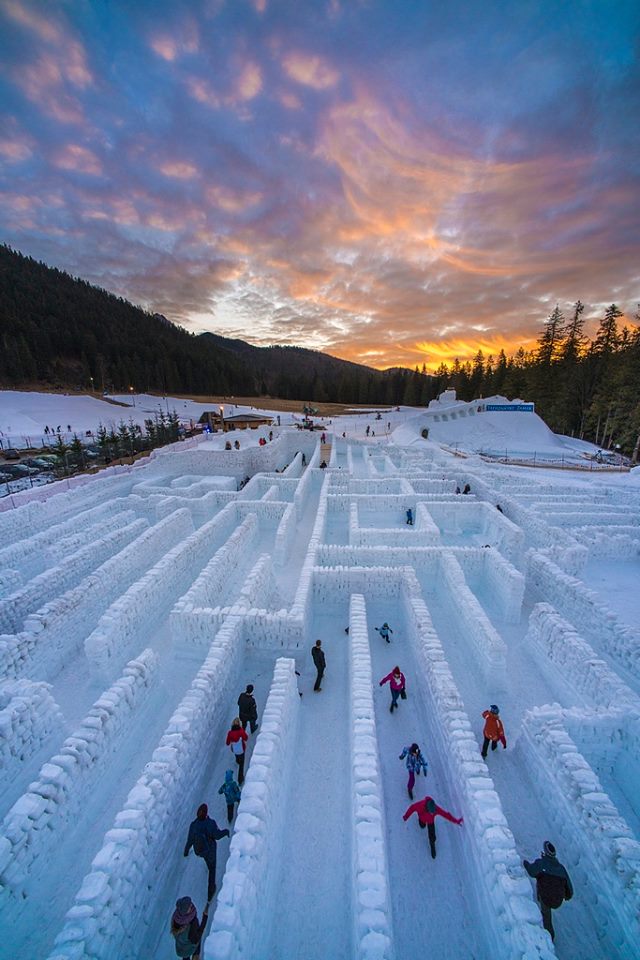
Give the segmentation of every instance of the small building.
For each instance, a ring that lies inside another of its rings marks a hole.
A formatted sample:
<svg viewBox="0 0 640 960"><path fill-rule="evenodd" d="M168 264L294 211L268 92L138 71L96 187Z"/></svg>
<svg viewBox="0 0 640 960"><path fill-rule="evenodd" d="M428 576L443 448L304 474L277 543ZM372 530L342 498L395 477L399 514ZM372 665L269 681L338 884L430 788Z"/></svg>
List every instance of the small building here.
<svg viewBox="0 0 640 960"><path fill-rule="evenodd" d="M224 432L235 430L254 429L271 426L273 422L273 418L265 415L249 413L245 413L226 417L222 420L222 428Z"/></svg>

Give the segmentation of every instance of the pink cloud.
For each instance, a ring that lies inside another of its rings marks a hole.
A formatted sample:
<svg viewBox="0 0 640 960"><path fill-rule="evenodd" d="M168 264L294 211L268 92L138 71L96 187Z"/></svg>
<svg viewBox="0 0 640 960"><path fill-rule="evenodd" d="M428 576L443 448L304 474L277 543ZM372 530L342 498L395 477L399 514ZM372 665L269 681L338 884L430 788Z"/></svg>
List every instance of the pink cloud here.
<svg viewBox="0 0 640 960"><path fill-rule="evenodd" d="M292 51L284 55L282 62L283 69L291 79L300 84L318 90L324 90L336 85L340 77L340 73L324 59L318 55Z"/></svg>
<svg viewBox="0 0 640 960"><path fill-rule="evenodd" d="M262 72L258 64L251 62L244 64L241 70L235 88L235 98L241 100L247 101L252 99L260 93L263 83L262 76Z"/></svg>
<svg viewBox="0 0 640 960"><path fill-rule="evenodd" d="M185 161L172 161L168 160L158 165L158 169L166 176L182 180L187 180L195 178L199 172L197 167L192 163Z"/></svg>
<svg viewBox="0 0 640 960"><path fill-rule="evenodd" d="M74 171L86 174L99 175L102 173L102 166L100 161L96 155L89 149L76 144L68 144L55 154L53 160L54 164L61 169Z"/></svg>

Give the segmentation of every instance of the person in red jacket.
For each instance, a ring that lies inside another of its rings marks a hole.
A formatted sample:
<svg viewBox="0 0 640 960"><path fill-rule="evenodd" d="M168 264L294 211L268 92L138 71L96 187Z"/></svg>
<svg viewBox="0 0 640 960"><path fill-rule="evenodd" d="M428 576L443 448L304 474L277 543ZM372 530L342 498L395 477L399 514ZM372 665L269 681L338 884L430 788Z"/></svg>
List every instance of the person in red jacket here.
<svg viewBox="0 0 640 960"><path fill-rule="evenodd" d="M391 695L392 699L390 709L391 714L398 706L398 698L404 694L403 699L406 699L406 683L404 674L400 670L399 666L395 666L391 672L380 681L379 685L382 686L386 683L390 682Z"/></svg>
<svg viewBox="0 0 640 960"><path fill-rule="evenodd" d="M483 732L484 739L481 752L482 757L486 759L490 741L492 752L497 748L498 742L502 743L504 750L507 745L502 722L499 716L499 707L493 703L489 709L483 712L482 715L485 720L485 724Z"/></svg>
<svg viewBox="0 0 640 960"><path fill-rule="evenodd" d="M248 737L246 731L242 729L240 718L235 718L230 729L227 734L226 743L230 748L233 754L238 767L238 782L241 786L244 780L245 747Z"/></svg>
<svg viewBox="0 0 640 960"><path fill-rule="evenodd" d="M432 859L436 859L436 850L435 846L436 842L435 817L440 816L460 826L464 822L463 818L456 818L449 812L438 806L435 802L432 797L428 796L423 799L413 804L409 807L403 816L405 822L413 813L417 813L420 827L423 829L427 826L431 855Z"/></svg>

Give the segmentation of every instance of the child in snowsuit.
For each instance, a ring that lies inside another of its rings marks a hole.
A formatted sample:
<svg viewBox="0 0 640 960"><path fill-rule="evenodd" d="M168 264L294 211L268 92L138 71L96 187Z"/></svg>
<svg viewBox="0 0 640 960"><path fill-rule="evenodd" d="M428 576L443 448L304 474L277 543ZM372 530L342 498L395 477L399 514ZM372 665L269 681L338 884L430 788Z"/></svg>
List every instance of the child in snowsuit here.
<svg viewBox="0 0 640 960"><path fill-rule="evenodd" d="M564 900L569 901L573 895L573 889L571 881L565 868L557 859L555 846L549 841L544 841L542 856L532 863L526 860L522 861L524 866L530 876L536 878L536 886L537 898L540 906L544 927L549 933L553 942L555 937L552 919L552 910L559 908Z"/></svg>
<svg viewBox="0 0 640 960"><path fill-rule="evenodd" d="M405 692L406 683L404 674L400 670L399 666L395 666L392 672L390 673L380 681L379 685L383 686L386 682L390 681L390 685L392 701L390 707L391 714L395 708L397 709L399 697Z"/></svg>
<svg viewBox="0 0 640 960"><path fill-rule="evenodd" d="M230 748L233 754L238 767L238 781L240 785L244 782L245 747L248 737L246 731L242 729L240 718L235 718L230 729L227 734L226 743Z"/></svg>
<svg viewBox="0 0 640 960"><path fill-rule="evenodd" d="M406 514L406 521L407 525L413 525L413 516L412 509L407 509Z"/></svg>
<svg viewBox="0 0 640 960"><path fill-rule="evenodd" d="M218 794L224 793L227 805L227 810L228 822L231 823L233 818L235 803L239 803L241 796L241 791L239 786L233 778L233 770L227 770L225 774L225 781L219 789Z"/></svg>
<svg viewBox="0 0 640 960"><path fill-rule="evenodd" d="M215 893L216 887L215 879L217 850L217 841L230 835L228 829L220 830L215 820L208 817L208 808L206 804L201 804L197 811L196 819L191 823L184 851L184 857L188 857L192 845L196 855L204 859L208 869L208 888L207 901L211 900Z"/></svg>
<svg viewBox="0 0 640 960"><path fill-rule="evenodd" d="M490 742L492 751L497 748L498 742L502 743L504 750L507 745L502 722L499 717L499 709L497 705L492 704L489 709L483 712L482 715L485 720L485 724L483 732L484 739L481 754L486 760L488 747Z"/></svg>
<svg viewBox="0 0 640 960"><path fill-rule="evenodd" d="M386 621L380 628L376 627L374 628L386 642L390 644L389 634L394 632L389 626Z"/></svg>
<svg viewBox="0 0 640 960"><path fill-rule="evenodd" d="M196 908L190 898L185 896L176 901L176 909L172 915L170 931L175 941L176 955L181 958L193 958L197 960L200 956L200 943L208 921L208 905L204 909L201 922L198 921Z"/></svg>
<svg viewBox="0 0 640 960"><path fill-rule="evenodd" d="M415 782L415 776L420 774L421 767L426 778L427 773L427 763L421 752L417 743L414 743L409 746L404 748L399 758L401 760L406 757L406 765L409 775L407 787L409 796L413 801L413 789Z"/></svg>
<svg viewBox="0 0 640 960"><path fill-rule="evenodd" d="M403 820L407 821L410 816L414 813L418 814L420 828L428 827L428 834L432 860L436 858L436 834L434 821L436 816L441 816L453 823L460 825L464 822L463 818L456 818L450 813L437 805L432 797L426 797L425 799L417 802L410 806L403 816Z"/></svg>

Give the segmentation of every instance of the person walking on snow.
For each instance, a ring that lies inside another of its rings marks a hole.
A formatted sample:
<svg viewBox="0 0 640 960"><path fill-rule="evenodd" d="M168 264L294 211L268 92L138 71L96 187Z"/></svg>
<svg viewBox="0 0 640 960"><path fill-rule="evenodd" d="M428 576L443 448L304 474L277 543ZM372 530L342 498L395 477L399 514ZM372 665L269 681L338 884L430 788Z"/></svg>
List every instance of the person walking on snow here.
<svg viewBox="0 0 640 960"><path fill-rule="evenodd" d="M326 442L326 434L323 432L321 435L321 444L325 444Z"/></svg>
<svg viewBox="0 0 640 960"><path fill-rule="evenodd" d="M568 901L572 899L574 890L566 868L558 861L554 844L545 840L541 856L532 863L524 859L523 864L528 874L536 880L536 892L542 916L544 929L550 934L552 941L556 938L552 920L552 910L559 908L564 900Z"/></svg>
<svg viewBox="0 0 640 960"><path fill-rule="evenodd" d="M227 770L225 774L225 781L219 789L217 794L224 794L226 798L228 822L231 823L234 815L234 807L235 803L239 803L241 796L241 791L239 786L233 778L233 770Z"/></svg>
<svg viewBox="0 0 640 960"><path fill-rule="evenodd" d="M395 708L397 710L399 696L406 700L406 684L405 677L397 664L390 673L380 681L379 685L383 686L386 682L390 682L391 696L392 698L390 708L391 714Z"/></svg>
<svg viewBox="0 0 640 960"><path fill-rule="evenodd" d="M409 796L413 801L413 790L416 775L420 775L421 768L426 778L427 774L427 762L423 756L417 743L414 743L404 748L399 758L401 760L406 757L406 767L409 772L408 782L407 787Z"/></svg>
<svg viewBox="0 0 640 960"><path fill-rule="evenodd" d="M208 920L208 904L204 909L201 922L198 921L197 910L190 897L186 896L177 900L176 907L171 920L170 932L175 941L176 955L180 958L193 958L193 960L200 960L200 945Z"/></svg>
<svg viewBox="0 0 640 960"><path fill-rule="evenodd" d="M241 786L244 780L245 747L248 737L246 731L242 728L240 718L237 717L233 720L231 728L227 734L226 742L234 756L236 762L238 766L238 781Z"/></svg>
<svg viewBox="0 0 640 960"><path fill-rule="evenodd" d="M489 709L484 711L482 715L485 720L483 735L484 738L481 753L483 758L486 759L490 741L492 752L497 748L498 742L502 743L504 750L507 745L502 722L499 716L499 707L493 703Z"/></svg>
<svg viewBox="0 0 640 960"><path fill-rule="evenodd" d="M237 702L239 709L239 717L243 728L245 731L249 723L251 733L254 734L258 726L257 717L257 707L255 699L253 695L254 685L248 684L244 692L240 694Z"/></svg>
<svg viewBox="0 0 640 960"><path fill-rule="evenodd" d="M409 525L413 525L414 522L413 517L413 513L411 508L409 508L406 512L406 524Z"/></svg>
<svg viewBox="0 0 640 960"><path fill-rule="evenodd" d="M208 885L207 902L211 901L215 893L216 887L215 877L217 853L217 841L230 835L228 829L220 830L215 820L208 817L208 806L203 803L198 808L196 818L190 825L187 840L184 851L184 858L188 857L191 847L193 847L195 855L204 859L208 869Z"/></svg>
<svg viewBox="0 0 640 960"><path fill-rule="evenodd" d="M317 677L314 686L314 691L320 691L324 672L326 667L326 660L324 652L321 648L321 640L317 639L312 650L312 656L317 673Z"/></svg>
<svg viewBox="0 0 640 960"><path fill-rule="evenodd" d="M458 825L462 825L464 821L462 817L456 818L449 812L438 806L435 802L432 797L428 796L423 800L419 801L411 805L407 810L403 816L403 820L407 821L412 814L417 812L420 828L428 827L428 836L432 860L436 858L436 841L435 818L440 816Z"/></svg>
<svg viewBox="0 0 640 960"><path fill-rule="evenodd" d="M394 632L389 626L387 622L384 622L380 628L376 627L374 628L386 642L390 644L389 634Z"/></svg>

